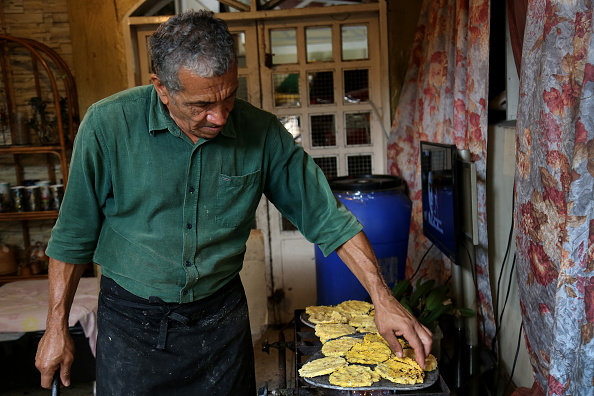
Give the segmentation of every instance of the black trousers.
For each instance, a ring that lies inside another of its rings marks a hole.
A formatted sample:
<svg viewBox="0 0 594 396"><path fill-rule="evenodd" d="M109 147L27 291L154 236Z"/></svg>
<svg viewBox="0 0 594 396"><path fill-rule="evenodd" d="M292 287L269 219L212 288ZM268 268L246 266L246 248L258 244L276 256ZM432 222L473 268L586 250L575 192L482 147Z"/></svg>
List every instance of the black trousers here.
<svg viewBox="0 0 594 396"><path fill-rule="evenodd" d="M165 303L158 298L142 299L126 291L112 280L102 276L98 313L97 367L97 396L128 395L256 395L254 359L246 297L239 275L212 295L202 300L186 304Z"/></svg>

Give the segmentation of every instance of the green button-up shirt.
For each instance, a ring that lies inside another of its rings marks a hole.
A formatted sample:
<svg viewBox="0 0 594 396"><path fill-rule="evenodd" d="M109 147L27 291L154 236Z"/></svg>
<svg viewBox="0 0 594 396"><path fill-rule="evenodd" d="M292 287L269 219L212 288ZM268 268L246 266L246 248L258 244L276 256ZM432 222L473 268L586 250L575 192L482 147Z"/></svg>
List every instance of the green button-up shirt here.
<svg viewBox="0 0 594 396"><path fill-rule="evenodd" d="M90 107L81 124L75 142L65 196L47 250L48 257L77 265L93 261L101 265L102 272L129 291L141 297L157 296L168 302L190 302L210 295L239 273L256 210L263 193L311 242L317 243L326 256L361 230L361 224L333 195L322 172L273 115L238 99L221 133L212 139L201 139L195 144L177 127L151 85L131 89L102 100Z"/></svg>

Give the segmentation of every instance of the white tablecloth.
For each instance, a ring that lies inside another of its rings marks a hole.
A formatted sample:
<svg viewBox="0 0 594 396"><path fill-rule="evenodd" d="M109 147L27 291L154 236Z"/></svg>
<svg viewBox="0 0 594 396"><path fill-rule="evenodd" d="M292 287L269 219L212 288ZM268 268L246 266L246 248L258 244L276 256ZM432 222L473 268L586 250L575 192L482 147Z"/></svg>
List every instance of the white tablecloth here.
<svg viewBox="0 0 594 396"><path fill-rule="evenodd" d="M45 330L49 303L48 280L24 280L9 283L0 287L0 333L18 333ZM98 283L96 278L82 278L74 298L69 318L69 326L73 326L79 321L85 334L88 339L92 353L95 354L97 327Z"/></svg>

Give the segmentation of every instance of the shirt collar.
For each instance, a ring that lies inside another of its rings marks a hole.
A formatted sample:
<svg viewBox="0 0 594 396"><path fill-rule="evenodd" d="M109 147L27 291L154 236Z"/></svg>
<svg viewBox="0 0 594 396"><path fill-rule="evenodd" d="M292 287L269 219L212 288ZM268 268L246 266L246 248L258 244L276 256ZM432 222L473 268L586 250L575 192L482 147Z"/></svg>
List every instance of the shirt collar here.
<svg viewBox="0 0 594 396"><path fill-rule="evenodd" d="M173 135L180 138L183 133L170 116L166 106L161 101L153 85L151 92L150 99L149 122L148 124L149 128L149 133L154 136L158 132L163 132L167 130ZM231 114L228 118L226 123L223 127L221 134L230 138L235 138L236 134Z"/></svg>

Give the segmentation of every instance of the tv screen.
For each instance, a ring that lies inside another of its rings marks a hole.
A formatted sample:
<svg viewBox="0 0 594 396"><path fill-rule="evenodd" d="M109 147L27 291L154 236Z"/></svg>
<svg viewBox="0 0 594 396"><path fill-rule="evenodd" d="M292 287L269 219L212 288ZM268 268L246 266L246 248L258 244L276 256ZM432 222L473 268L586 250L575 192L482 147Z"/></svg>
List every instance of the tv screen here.
<svg viewBox="0 0 594 396"><path fill-rule="evenodd" d="M455 145L426 142L422 141L420 145L422 201L423 223L423 234L455 263L457 262L458 224L457 201L458 203L456 162L457 154L457 149Z"/></svg>

